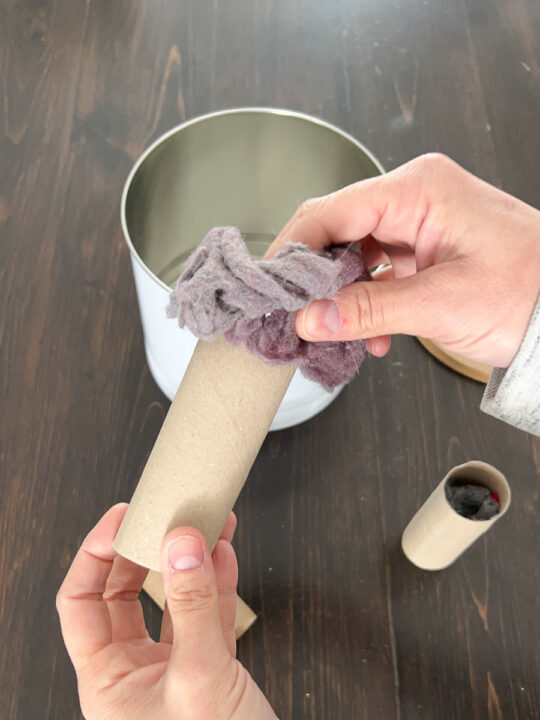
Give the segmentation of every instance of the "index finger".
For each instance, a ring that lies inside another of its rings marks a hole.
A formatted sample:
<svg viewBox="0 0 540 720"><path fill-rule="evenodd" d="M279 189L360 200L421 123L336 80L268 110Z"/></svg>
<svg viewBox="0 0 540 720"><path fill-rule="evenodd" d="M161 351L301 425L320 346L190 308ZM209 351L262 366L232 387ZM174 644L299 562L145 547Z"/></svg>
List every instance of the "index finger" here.
<svg viewBox="0 0 540 720"><path fill-rule="evenodd" d="M86 537L75 557L57 596L57 607L66 648L75 667L93 655L112 641L112 630L110 614L103 595L113 562L118 553L111 547L127 509L127 503L122 503L112 507L102 518Z"/></svg>
<svg viewBox="0 0 540 720"><path fill-rule="evenodd" d="M377 226L381 213L378 186L379 177L350 185L326 196L309 199L302 203L268 249L265 257L271 257L283 249L288 242L302 243L314 249L320 249L332 243L344 243L356 241L369 235ZM359 212L361 195L364 197L362 212Z"/></svg>
<svg viewBox="0 0 540 720"><path fill-rule="evenodd" d="M429 210L435 190L443 180L454 174L458 165L440 155L426 155L411 161L385 175L374 177L352 184L323 197L310 199L304 202L285 226L267 252L265 257L271 257L284 248L287 242L302 243L314 249L320 249L332 243L346 243L362 240L371 236L377 240L394 246L413 248L417 237Z"/></svg>

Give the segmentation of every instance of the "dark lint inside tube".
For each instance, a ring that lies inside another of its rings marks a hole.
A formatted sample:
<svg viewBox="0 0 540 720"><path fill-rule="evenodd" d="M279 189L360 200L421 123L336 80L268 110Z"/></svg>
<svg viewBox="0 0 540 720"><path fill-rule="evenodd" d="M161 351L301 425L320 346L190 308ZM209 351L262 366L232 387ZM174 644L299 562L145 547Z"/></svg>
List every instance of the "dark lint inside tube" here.
<svg viewBox="0 0 540 720"><path fill-rule="evenodd" d="M450 480L445 485L445 495L448 502L455 512L461 516L473 520L488 520L498 514L500 506L500 502L498 494L486 487L475 482L464 479Z"/></svg>

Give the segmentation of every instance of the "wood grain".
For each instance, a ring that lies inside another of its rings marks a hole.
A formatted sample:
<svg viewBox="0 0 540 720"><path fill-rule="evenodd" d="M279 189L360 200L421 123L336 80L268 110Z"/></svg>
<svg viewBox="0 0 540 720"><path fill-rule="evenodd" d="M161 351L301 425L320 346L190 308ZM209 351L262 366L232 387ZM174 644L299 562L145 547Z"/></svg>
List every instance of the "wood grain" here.
<svg viewBox="0 0 540 720"><path fill-rule="evenodd" d="M0 422L1 502L0 591L2 717L12 720L79 718L75 678L61 641L54 606L55 593L84 534L111 504L130 497L168 407L147 370L128 255L119 226L119 194L131 164L149 142L184 118L233 105L275 105L313 113L344 128L366 143L389 169L429 149L446 152L477 174L534 204L540 193L540 146L537 141L540 104L540 4L535 0L234 0L222 3L197 0L0 0ZM479 412L481 387L436 363L413 339L399 338L387 359L367 362L360 375L325 412L308 423L268 437L237 506L241 595L261 617L239 644L239 656L267 694L280 718L344 719L534 720L540 706L540 661L537 631L540 442ZM513 505L508 515L450 570L432 574L417 570L400 554L399 537L408 520L452 464L478 457L499 466L512 483ZM155 634L160 612L145 601L148 623Z"/></svg>

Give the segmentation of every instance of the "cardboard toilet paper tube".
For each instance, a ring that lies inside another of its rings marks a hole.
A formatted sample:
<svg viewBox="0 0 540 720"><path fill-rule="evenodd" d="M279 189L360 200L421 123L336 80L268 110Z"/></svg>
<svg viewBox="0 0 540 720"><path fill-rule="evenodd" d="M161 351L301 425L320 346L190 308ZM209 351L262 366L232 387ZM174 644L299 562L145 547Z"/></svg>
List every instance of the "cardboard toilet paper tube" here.
<svg viewBox="0 0 540 720"><path fill-rule="evenodd" d="M430 570L439 570L448 567L478 538L491 528L495 522L503 516L509 507L511 498L510 488L504 475L491 465L480 461L471 461L455 467L448 473L408 524L402 536L402 547L405 554L412 563L423 569ZM488 520L479 520L469 519L458 514L450 505L445 494L445 485L456 481L461 484L467 481L487 488L499 495L499 513Z"/></svg>
<svg viewBox="0 0 540 720"><path fill-rule="evenodd" d="M235 627L235 635L236 639L242 636L253 624L258 617L245 602L237 595ZM150 570L143 585L143 589L156 604L163 610L165 605L165 594L161 574L155 571Z"/></svg>
<svg viewBox="0 0 540 720"><path fill-rule="evenodd" d="M295 366L271 366L258 359L242 346L231 346L223 337L211 342L199 342L162 427L114 542L117 552L140 565L159 571L162 540L170 530L179 526L193 526L201 531L212 549L239 494L295 371Z"/></svg>

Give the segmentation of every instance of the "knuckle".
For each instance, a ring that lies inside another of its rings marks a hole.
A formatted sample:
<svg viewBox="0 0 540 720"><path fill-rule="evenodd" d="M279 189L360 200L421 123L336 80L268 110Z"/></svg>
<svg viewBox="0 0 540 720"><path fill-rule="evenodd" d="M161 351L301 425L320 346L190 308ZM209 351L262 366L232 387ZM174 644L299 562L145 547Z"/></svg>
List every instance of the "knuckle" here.
<svg viewBox="0 0 540 720"><path fill-rule="evenodd" d="M303 218L316 212L320 206L323 198L316 197L304 200L299 206L295 214L298 219Z"/></svg>
<svg viewBox="0 0 540 720"><path fill-rule="evenodd" d="M59 590L56 596L55 600L55 604L57 612L59 613L61 612L64 600L64 596L62 590Z"/></svg>
<svg viewBox="0 0 540 720"><path fill-rule="evenodd" d="M457 166L455 162L446 155L438 152L431 152L423 155L418 158L419 164L423 173L435 176L453 171Z"/></svg>
<svg viewBox="0 0 540 720"><path fill-rule="evenodd" d="M229 600L232 598L236 599L237 593L236 584L231 586L220 586L218 590L220 598L223 600Z"/></svg>
<svg viewBox="0 0 540 720"><path fill-rule="evenodd" d="M216 601L216 589L208 583L186 584L180 586L173 583L170 587L167 596L167 602L171 612L190 612L204 610L210 608Z"/></svg>
<svg viewBox="0 0 540 720"><path fill-rule="evenodd" d="M354 295L353 313L354 321L360 336L368 336L374 332L380 332L384 327L384 311L381 304L377 299L377 288L373 285L369 292L360 283Z"/></svg>

